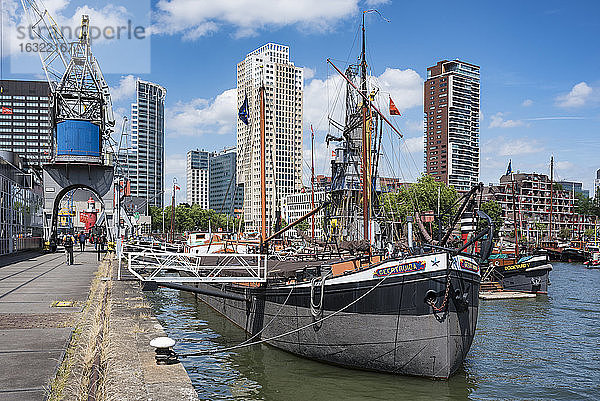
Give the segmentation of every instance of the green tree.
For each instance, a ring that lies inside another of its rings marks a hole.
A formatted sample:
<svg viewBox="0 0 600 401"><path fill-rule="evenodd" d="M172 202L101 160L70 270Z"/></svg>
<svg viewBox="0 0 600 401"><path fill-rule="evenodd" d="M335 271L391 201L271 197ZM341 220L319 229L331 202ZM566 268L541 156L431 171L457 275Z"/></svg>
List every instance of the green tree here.
<svg viewBox="0 0 600 401"><path fill-rule="evenodd" d="M594 213L594 204L593 200L583 195L584 194L577 193L575 196L575 202L574 209L575 213L589 215Z"/></svg>
<svg viewBox="0 0 600 401"><path fill-rule="evenodd" d="M491 200L481 204L480 210L487 214L492 220L494 224L494 229L495 231L494 236L495 238L499 237L499 234L504 225L504 220L502 216L502 207L497 201ZM480 228L485 228L487 225L487 221L480 221Z"/></svg>
<svg viewBox="0 0 600 401"><path fill-rule="evenodd" d="M571 236L571 231L569 228L565 227L563 228L561 228L559 233L559 237L564 240L569 239Z"/></svg>
<svg viewBox="0 0 600 401"><path fill-rule="evenodd" d="M442 215L442 226L446 227L457 210L458 206L456 202L458 196L455 189L435 180L434 176L428 175L422 175L416 183L409 186L403 187L397 192L393 193L385 193L380 198L380 204L387 218L391 220L405 222L408 215L414 215L415 212L433 211L437 214L438 196L438 188L440 193L440 211ZM436 222L432 225L433 235L437 234L437 229L438 223Z"/></svg>

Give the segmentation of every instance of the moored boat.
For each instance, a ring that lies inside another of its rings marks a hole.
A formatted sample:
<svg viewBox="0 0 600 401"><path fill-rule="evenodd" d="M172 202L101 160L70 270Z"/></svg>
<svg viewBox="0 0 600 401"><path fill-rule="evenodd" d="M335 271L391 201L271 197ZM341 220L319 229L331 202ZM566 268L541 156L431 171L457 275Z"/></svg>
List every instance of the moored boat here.
<svg viewBox="0 0 600 401"><path fill-rule="evenodd" d="M326 140L338 143L332 163L332 182L326 202L280 231L267 237L265 197L265 163L261 161L261 237L258 252L267 258L267 281L259 284L241 283L198 283L201 299L250 334L249 343L264 342L304 357L352 368L406 375L448 378L461 366L471 346L477 325L478 295L481 277L479 263L488 258L493 236L493 223L485 213L478 211L476 215L487 221L487 226L457 249L446 245L462 213L473 210L475 194L483 188L481 184L465 194L457 215L451 221L444 236L435 243L413 244L412 216L404 221L387 221L382 206L373 194L377 189L369 183L376 182L381 139L384 123L400 137L400 133L377 108L373 100L377 90L368 86L363 13L361 58L359 65L350 65L344 73L328 60L346 83L345 123L331 124L340 131L340 136L328 135ZM320 211L325 208L323 227L329 242L311 255L274 255L269 253L269 244L283 232ZM259 98L250 104L260 104L261 155L264 151L265 88L261 86L257 92ZM404 242L398 240L398 226L408 233ZM479 253L467 253L470 248L480 249ZM244 101L241 108L248 107L248 102ZM243 263L243 254L236 263Z"/></svg>

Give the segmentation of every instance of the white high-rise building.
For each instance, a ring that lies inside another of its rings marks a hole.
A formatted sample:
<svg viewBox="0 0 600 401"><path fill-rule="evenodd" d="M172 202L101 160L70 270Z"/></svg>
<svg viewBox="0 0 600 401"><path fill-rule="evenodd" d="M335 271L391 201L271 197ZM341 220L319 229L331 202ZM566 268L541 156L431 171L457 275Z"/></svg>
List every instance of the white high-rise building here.
<svg viewBox="0 0 600 401"><path fill-rule="evenodd" d="M200 205L202 209L209 209L209 152L197 150L192 150L187 153L186 173L186 200L189 205L196 204Z"/></svg>
<svg viewBox="0 0 600 401"><path fill-rule="evenodd" d="M265 129L267 232L272 232L275 221L275 215L279 210L282 198L301 190L303 88L303 69L294 66L289 57L289 47L273 43L268 43L250 53L237 66L237 105L239 110L246 98L248 99L249 121L247 125L239 118L237 124L237 148L238 158L237 171L238 183L243 184L244 190L243 206L246 231L260 231L261 217L260 131L260 115L259 88L263 82L265 86Z"/></svg>
<svg viewBox="0 0 600 401"><path fill-rule="evenodd" d="M157 84L140 80L136 81L136 91L137 101L131 105L131 143L128 152L119 154L119 160L126 174L131 181L131 195L145 199L148 205L163 208L164 182L164 102L166 89Z"/></svg>
<svg viewBox="0 0 600 401"><path fill-rule="evenodd" d="M596 173L596 177L594 181L594 197L596 200L600 199L600 168Z"/></svg>

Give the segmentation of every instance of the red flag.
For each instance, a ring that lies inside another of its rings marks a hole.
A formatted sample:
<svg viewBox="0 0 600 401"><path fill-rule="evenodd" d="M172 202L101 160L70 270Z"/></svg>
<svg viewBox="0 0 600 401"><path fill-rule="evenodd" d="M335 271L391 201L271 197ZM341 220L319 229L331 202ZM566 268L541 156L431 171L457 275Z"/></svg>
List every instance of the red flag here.
<svg viewBox="0 0 600 401"><path fill-rule="evenodd" d="M401 114L398 109L395 105L390 96L389 99L389 114L392 115L396 115L400 116Z"/></svg>
<svg viewBox="0 0 600 401"><path fill-rule="evenodd" d="M175 186L175 190L180 190L180 187L176 185Z"/></svg>
<svg viewBox="0 0 600 401"><path fill-rule="evenodd" d="M2 107L2 114L13 114L13 113L12 109L6 107Z"/></svg>

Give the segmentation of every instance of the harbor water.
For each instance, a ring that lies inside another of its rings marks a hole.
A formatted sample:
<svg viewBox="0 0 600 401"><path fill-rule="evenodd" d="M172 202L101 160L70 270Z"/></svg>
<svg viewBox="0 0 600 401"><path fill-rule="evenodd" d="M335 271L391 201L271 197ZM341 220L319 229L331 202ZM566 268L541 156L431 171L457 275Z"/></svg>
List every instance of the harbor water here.
<svg viewBox="0 0 600 401"><path fill-rule="evenodd" d="M448 381L442 381L351 370L301 358L266 345L258 345L215 354L181 358L201 400L381 400L400 399L423 400L458 400L462 399L485 400L509 399L600 400L600 269L588 269L578 264L554 263L548 295L530 299L480 300L478 329L473 345L462 369ZM248 338L243 331L190 294L174 290L162 289L148 296L158 320L163 324L169 336L177 340L176 351L181 354L237 345Z"/></svg>

